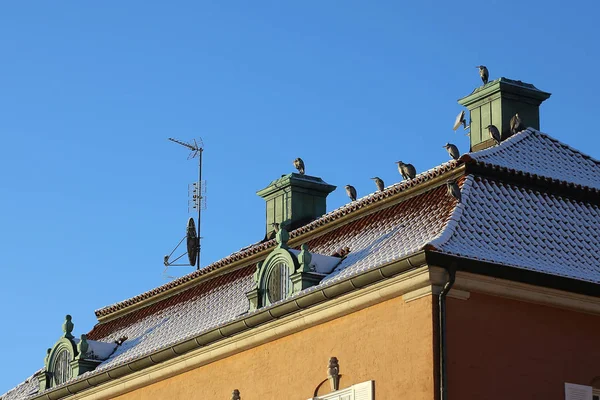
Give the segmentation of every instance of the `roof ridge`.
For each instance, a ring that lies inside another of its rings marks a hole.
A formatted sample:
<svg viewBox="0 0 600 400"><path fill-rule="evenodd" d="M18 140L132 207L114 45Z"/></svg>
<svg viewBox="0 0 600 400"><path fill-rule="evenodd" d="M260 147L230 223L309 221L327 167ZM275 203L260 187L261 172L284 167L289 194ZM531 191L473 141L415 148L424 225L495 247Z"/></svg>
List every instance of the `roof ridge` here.
<svg viewBox="0 0 600 400"><path fill-rule="evenodd" d="M343 205L329 212L315 220L290 232L290 238L294 238L347 215L356 212L369 205L383 200L428 181L463 164L463 161L451 160L420 173L414 179L404 180L387 187L381 192L374 192L352 202ZM155 296L155 295L166 292L185 283L219 269L231 263L276 246L275 238L267 241L256 243L233 253L216 261L201 269L192 272L182 277L137 295L95 310L96 317L101 317Z"/></svg>
<svg viewBox="0 0 600 400"><path fill-rule="evenodd" d="M462 216L464 210L466 206L465 201L468 197L471 191L473 185L474 179L473 175L468 175L464 181L461 192L461 202L457 204L448 219L445 226L441 231L439 235L424 246L425 249L433 247L434 249L438 249L450 239L454 233Z"/></svg>
<svg viewBox="0 0 600 400"><path fill-rule="evenodd" d="M507 148L515 145L525 139L529 137L537 131L533 128L526 128L526 129L511 136L507 139L503 141L498 145L477 151L466 153L472 157L481 157L490 156L495 154Z"/></svg>
<svg viewBox="0 0 600 400"><path fill-rule="evenodd" d="M532 128L527 128L529 129L533 129L533 132L542 136L575 153L579 154L583 157L599 165L600 167L600 160L594 158L586 153L582 152L582 151L571 146L561 141L546 133L536 130Z"/></svg>

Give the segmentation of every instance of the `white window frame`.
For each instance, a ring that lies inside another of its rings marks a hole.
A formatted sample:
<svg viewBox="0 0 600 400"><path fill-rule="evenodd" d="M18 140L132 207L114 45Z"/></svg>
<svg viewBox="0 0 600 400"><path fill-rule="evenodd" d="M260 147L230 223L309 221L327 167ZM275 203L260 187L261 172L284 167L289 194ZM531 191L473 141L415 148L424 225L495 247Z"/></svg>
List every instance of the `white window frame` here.
<svg viewBox="0 0 600 400"><path fill-rule="evenodd" d="M350 387L343 389L321 396L317 397L313 397L307 400L374 400L374 381L371 380L350 386Z"/></svg>

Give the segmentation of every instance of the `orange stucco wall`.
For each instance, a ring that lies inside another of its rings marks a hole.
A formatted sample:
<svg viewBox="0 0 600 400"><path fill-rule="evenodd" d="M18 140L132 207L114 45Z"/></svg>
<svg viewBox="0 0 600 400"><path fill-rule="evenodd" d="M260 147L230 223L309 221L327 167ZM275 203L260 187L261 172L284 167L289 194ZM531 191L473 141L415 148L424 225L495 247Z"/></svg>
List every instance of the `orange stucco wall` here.
<svg viewBox="0 0 600 400"><path fill-rule="evenodd" d="M600 376L600 316L587 314L475 293L471 293L470 300L448 299L447 314L448 398L452 400L477 399L529 399L564 400L564 382L590 385L595 377Z"/></svg>
<svg viewBox="0 0 600 400"><path fill-rule="evenodd" d="M242 400L305 400L311 397L315 388L326 377L327 363L330 356L338 357L342 376L340 388L369 380L375 380L376 399L425 399L430 400L434 398L434 367L432 301L431 297L426 297L406 304L401 298L392 299L351 314L274 341L122 395L117 398L122 400L161 399L230 399L232 389L240 389ZM327 393L329 389L326 383L319 394Z"/></svg>

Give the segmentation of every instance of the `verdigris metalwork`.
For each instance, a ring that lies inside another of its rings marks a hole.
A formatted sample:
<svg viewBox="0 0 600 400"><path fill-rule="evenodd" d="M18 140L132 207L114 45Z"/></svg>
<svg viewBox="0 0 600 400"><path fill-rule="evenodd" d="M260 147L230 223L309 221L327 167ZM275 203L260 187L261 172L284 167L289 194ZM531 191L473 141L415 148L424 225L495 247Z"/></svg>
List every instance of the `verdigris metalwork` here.
<svg viewBox="0 0 600 400"><path fill-rule="evenodd" d="M287 244L289 238L289 234L285 228L280 228L276 236L277 246L267 257L264 261L257 264L253 277L255 285L253 289L246 293L249 303L249 311L253 311L265 306L272 304L272 302L284 299L309 287L318 284L325 275L314 272L314 268L311 264L312 256L308 250L308 246L303 244L300 251L297 256L289 248ZM286 292L279 293L281 298L274 300L269 291L270 283L272 287ZM283 280L277 284L269 281L275 277ZM274 273L275 268L284 273Z"/></svg>

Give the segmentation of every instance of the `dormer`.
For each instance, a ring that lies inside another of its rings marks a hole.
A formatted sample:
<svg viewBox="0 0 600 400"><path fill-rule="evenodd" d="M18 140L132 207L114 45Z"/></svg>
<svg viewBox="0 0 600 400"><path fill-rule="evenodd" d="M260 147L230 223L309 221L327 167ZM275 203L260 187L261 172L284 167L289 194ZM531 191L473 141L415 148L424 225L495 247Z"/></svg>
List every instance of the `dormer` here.
<svg viewBox="0 0 600 400"><path fill-rule="evenodd" d="M324 277L333 271L340 262L341 258L310 253L307 245L303 244L300 250L290 249L287 244L290 235L285 228L280 228L276 234L277 247L270 253L264 261L257 264L257 268L253 276L255 285L253 289L247 293L251 311L261 308L286 299L309 287L319 284Z"/></svg>
<svg viewBox="0 0 600 400"><path fill-rule="evenodd" d="M79 338L75 338L72 334L74 326L71 315L66 315L63 325L63 334L60 339L56 342L52 348L48 348L44 363L44 368L38 378L40 391L46 390L64 383L86 372L94 370L100 363L110 357L116 348L118 344L87 340L87 335L83 334Z"/></svg>

